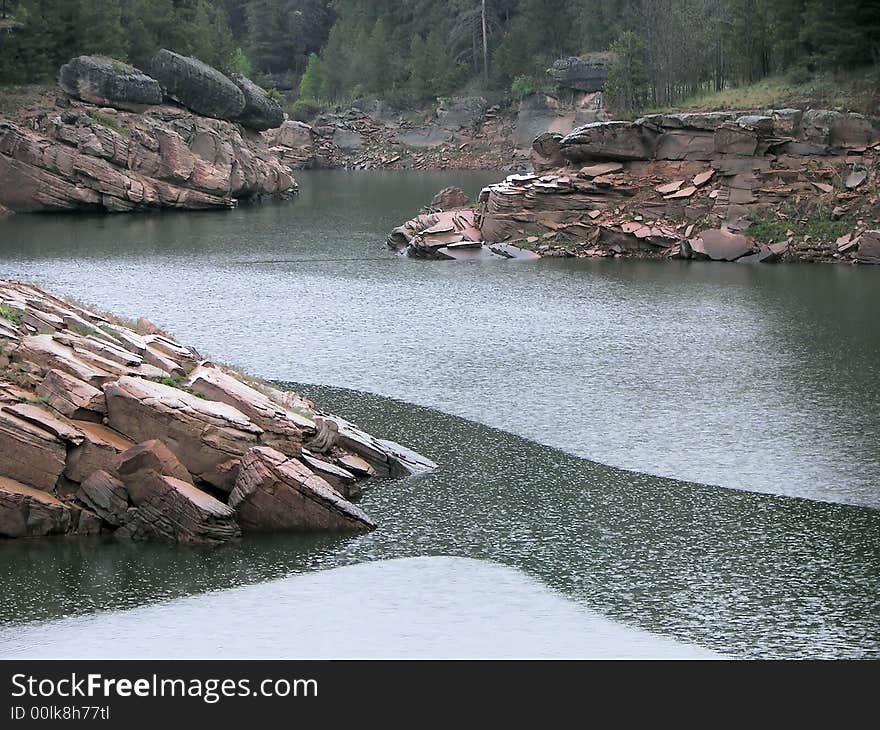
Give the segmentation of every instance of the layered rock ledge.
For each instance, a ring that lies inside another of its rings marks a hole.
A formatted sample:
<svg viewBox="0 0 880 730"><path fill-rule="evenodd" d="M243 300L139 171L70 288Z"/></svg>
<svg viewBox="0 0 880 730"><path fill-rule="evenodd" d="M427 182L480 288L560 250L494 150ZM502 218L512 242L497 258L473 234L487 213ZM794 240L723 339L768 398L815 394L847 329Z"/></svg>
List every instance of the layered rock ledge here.
<svg viewBox="0 0 880 730"><path fill-rule="evenodd" d="M290 196L298 189L291 170L271 149L260 132L283 123L282 108L255 84L244 78L232 80L195 59L161 51L154 62L160 81L114 59L92 56L77 57L61 68L59 84L64 93L48 108L21 111L14 120L0 120L0 212L85 211L127 212L160 208L201 209L234 207L239 200Z"/></svg>
<svg viewBox="0 0 880 730"><path fill-rule="evenodd" d="M579 127L567 135L543 133L533 144L534 173L512 175L482 191L474 208L420 215L392 232L388 244L410 255L432 258L462 258L447 254L458 247L467 248L470 258L510 258L510 251L529 250L538 256L688 258L755 263L781 261L880 263L880 121L859 115L827 111L774 110L760 113L730 112L650 116L634 122L598 122Z"/></svg>
<svg viewBox="0 0 880 730"><path fill-rule="evenodd" d="M373 529L376 523L350 500L358 496L369 478L417 474L436 467L431 461L396 443L371 436L345 420L319 410L314 403L206 360L143 319L132 325L56 297L26 283L0 280L0 537L15 538L55 535L111 533L120 539L151 539L182 543L217 544L238 538L242 532L276 530L311 531L359 531Z"/></svg>

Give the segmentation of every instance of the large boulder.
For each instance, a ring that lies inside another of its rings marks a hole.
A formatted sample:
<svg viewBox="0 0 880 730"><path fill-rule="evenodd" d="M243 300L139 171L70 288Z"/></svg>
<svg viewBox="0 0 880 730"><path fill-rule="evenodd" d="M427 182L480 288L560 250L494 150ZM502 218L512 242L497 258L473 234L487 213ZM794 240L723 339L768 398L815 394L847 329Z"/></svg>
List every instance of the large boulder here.
<svg viewBox="0 0 880 730"><path fill-rule="evenodd" d="M546 132L537 136L533 141L530 156L536 172L542 172L546 170L558 168L564 166L566 161L561 152L560 147L560 142L563 135L557 132Z"/></svg>
<svg viewBox="0 0 880 730"><path fill-rule="evenodd" d="M100 470L113 470L119 456L134 445L132 441L102 424L82 421L72 421L82 436L82 442L69 448L64 475L73 482L83 482L93 473Z"/></svg>
<svg viewBox="0 0 880 730"><path fill-rule="evenodd" d="M259 131L263 131L280 127L284 121L284 113L280 104L268 95L266 91L246 77L238 76L233 79L235 83L243 93L245 101L244 111L239 115L237 121L246 127Z"/></svg>
<svg viewBox="0 0 880 730"><path fill-rule="evenodd" d="M184 482L193 483L192 477L187 470L163 442L157 439L153 439L133 446L119 455L117 462L117 472L122 480L127 481L135 479L140 472L153 471L165 476L170 476Z"/></svg>
<svg viewBox="0 0 880 730"><path fill-rule="evenodd" d="M563 156L572 161L579 162L596 159L601 160L649 160L654 157L656 149L656 134L649 126L621 121L590 123L574 130L560 140L560 149Z"/></svg>
<svg viewBox="0 0 880 730"><path fill-rule="evenodd" d="M146 106L162 104L162 92L159 83L139 70L120 61L102 56L87 56L83 55L72 59L60 69L59 84L66 93L74 97L93 104L137 111L143 110Z"/></svg>
<svg viewBox="0 0 880 730"><path fill-rule="evenodd" d="M870 230L863 232L859 239L858 250L856 254L856 258L860 263L871 264L880 264L880 230Z"/></svg>
<svg viewBox="0 0 880 730"><path fill-rule="evenodd" d="M148 70L161 84L167 95L198 114L225 120L235 120L245 111L246 102L244 93L234 82L216 69L195 58L183 56L163 48L154 55Z"/></svg>
<svg viewBox="0 0 880 730"><path fill-rule="evenodd" d="M271 448L259 447L249 450L242 460L236 484L229 498L229 504L235 511L238 522L245 531L285 530L290 531L363 531L375 528L375 523L360 509L347 501L323 479L297 459L292 459Z"/></svg>
<svg viewBox="0 0 880 730"><path fill-rule="evenodd" d="M433 198L430 204L430 208L440 210L449 210L468 206L470 201L467 196L461 188L456 186L450 186L439 191Z"/></svg>
<svg viewBox="0 0 880 730"><path fill-rule="evenodd" d="M189 483L151 470L143 470L122 478L134 509L128 512L125 524L115 532L115 537L139 540L157 539L169 542L195 544L219 544L238 538L240 533L232 508Z"/></svg>
<svg viewBox="0 0 880 730"><path fill-rule="evenodd" d="M306 148L310 150L314 147L316 135L313 129L310 125L303 122L292 120L286 120L274 131L268 135L269 141L271 145L295 149Z"/></svg>
<svg viewBox="0 0 880 730"><path fill-rule="evenodd" d="M127 491L122 481L108 471L101 470L93 473L81 484L76 494L77 499L85 505L111 526L122 526L128 519L128 511L131 504Z"/></svg>
<svg viewBox="0 0 880 730"><path fill-rule="evenodd" d="M76 525L70 508L52 495L0 475L0 536L12 538L41 536L69 533Z"/></svg>
<svg viewBox="0 0 880 730"><path fill-rule="evenodd" d="M224 491L229 491L233 488L240 458L250 448L259 444L262 430L240 411L229 405L200 398L174 387L134 377L124 377L104 387L110 426L136 442L161 439L183 464L192 475Z"/></svg>

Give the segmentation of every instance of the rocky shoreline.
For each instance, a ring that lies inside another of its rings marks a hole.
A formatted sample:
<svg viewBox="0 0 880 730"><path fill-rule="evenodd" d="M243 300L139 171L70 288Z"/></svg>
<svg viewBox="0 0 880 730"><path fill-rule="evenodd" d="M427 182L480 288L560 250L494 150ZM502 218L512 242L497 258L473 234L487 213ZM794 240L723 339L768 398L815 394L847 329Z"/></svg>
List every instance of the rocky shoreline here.
<svg viewBox="0 0 880 730"><path fill-rule="evenodd" d="M436 465L397 443L370 436L345 420L323 412L312 402L204 359L144 319L131 324L59 298L26 283L0 280L0 538L111 534L117 538L195 544L219 544L257 531L365 531L377 526L352 500L359 496L370 478L422 473Z"/></svg>
<svg viewBox="0 0 880 730"><path fill-rule="evenodd" d="M410 256L445 259L565 257L626 257L660 259L704 259L750 263L782 261L857 263L880 263L880 120L832 111L784 110L648 116L635 122L595 122L567 133L544 133L533 143L534 174L516 174L484 189L473 208L423 213L393 231L387 245Z"/></svg>

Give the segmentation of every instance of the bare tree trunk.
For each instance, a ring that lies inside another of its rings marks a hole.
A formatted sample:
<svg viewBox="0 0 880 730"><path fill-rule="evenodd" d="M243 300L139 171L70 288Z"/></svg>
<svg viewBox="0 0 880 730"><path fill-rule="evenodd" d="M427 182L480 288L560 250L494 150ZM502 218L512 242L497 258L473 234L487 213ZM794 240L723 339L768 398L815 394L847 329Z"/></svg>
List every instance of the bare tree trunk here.
<svg viewBox="0 0 880 730"><path fill-rule="evenodd" d="M486 7L486 0L482 0L481 5L482 38L483 44L483 77L485 86L488 86L488 51L487 30Z"/></svg>

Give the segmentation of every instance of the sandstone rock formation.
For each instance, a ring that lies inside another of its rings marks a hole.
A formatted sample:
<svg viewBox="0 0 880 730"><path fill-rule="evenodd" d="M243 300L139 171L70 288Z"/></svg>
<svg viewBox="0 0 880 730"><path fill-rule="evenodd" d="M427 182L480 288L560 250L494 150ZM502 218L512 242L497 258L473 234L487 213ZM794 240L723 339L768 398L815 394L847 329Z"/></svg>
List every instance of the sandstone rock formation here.
<svg viewBox="0 0 880 730"><path fill-rule="evenodd" d="M875 233L880 226L880 121L836 112L804 112L788 109L757 112L718 112L648 116L635 122L591 123L564 135L545 133L535 139L533 153L537 174L514 174L482 191L473 209L419 216L393 231L388 244L416 256L442 257L457 246L465 248L480 240L495 254L501 245L530 250L541 256L676 258L767 263L778 261L878 262ZM840 231L820 239L814 230Z"/></svg>
<svg viewBox="0 0 880 730"><path fill-rule="evenodd" d="M193 57L186 57L163 48L155 54L149 65L149 72L161 84L167 95L197 114L224 120L232 120L238 118L245 111L246 105L245 93L233 81L214 68Z"/></svg>
<svg viewBox="0 0 880 730"><path fill-rule="evenodd" d="M242 460L237 481L228 503L235 510L238 523L247 531L287 530L300 531L353 531L370 530L376 526L364 512L344 499L335 489L298 459L290 458L271 448L259 447L249 451Z"/></svg>
<svg viewBox="0 0 880 730"><path fill-rule="evenodd" d="M469 202L468 197L460 187L454 186L449 186L438 192L433 198L428 208L431 210L448 211L454 208L461 208L467 206Z"/></svg>
<svg viewBox="0 0 880 730"><path fill-rule="evenodd" d="M76 103L58 115L37 114L22 124L0 121L0 204L17 212L82 210L120 212L160 208L200 209L233 207L238 200L262 196L285 196L296 192L296 183L289 168L280 162L260 137L244 137L235 123L201 117L173 107L155 107L140 115Z"/></svg>
<svg viewBox="0 0 880 730"><path fill-rule="evenodd" d="M142 111L149 106L162 104L162 92L159 83L139 70L119 61L101 56L78 56L62 66L59 73L59 84L66 93L73 97L98 106L106 106L133 111Z"/></svg>
<svg viewBox="0 0 880 730"><path fill-rule="evenodd" d="M317 410L311 402L207 361L144 320L136 329L113 318L65 301L30 285L0 280L0 536L15 537L112 532L119 538L214 544L238 538L241 525L247 529L368 529L375 526L364 513L346 500L360 495L366 477L414 475L435 467L434 463L396 443L375 438L345 420Z"/></svg>

